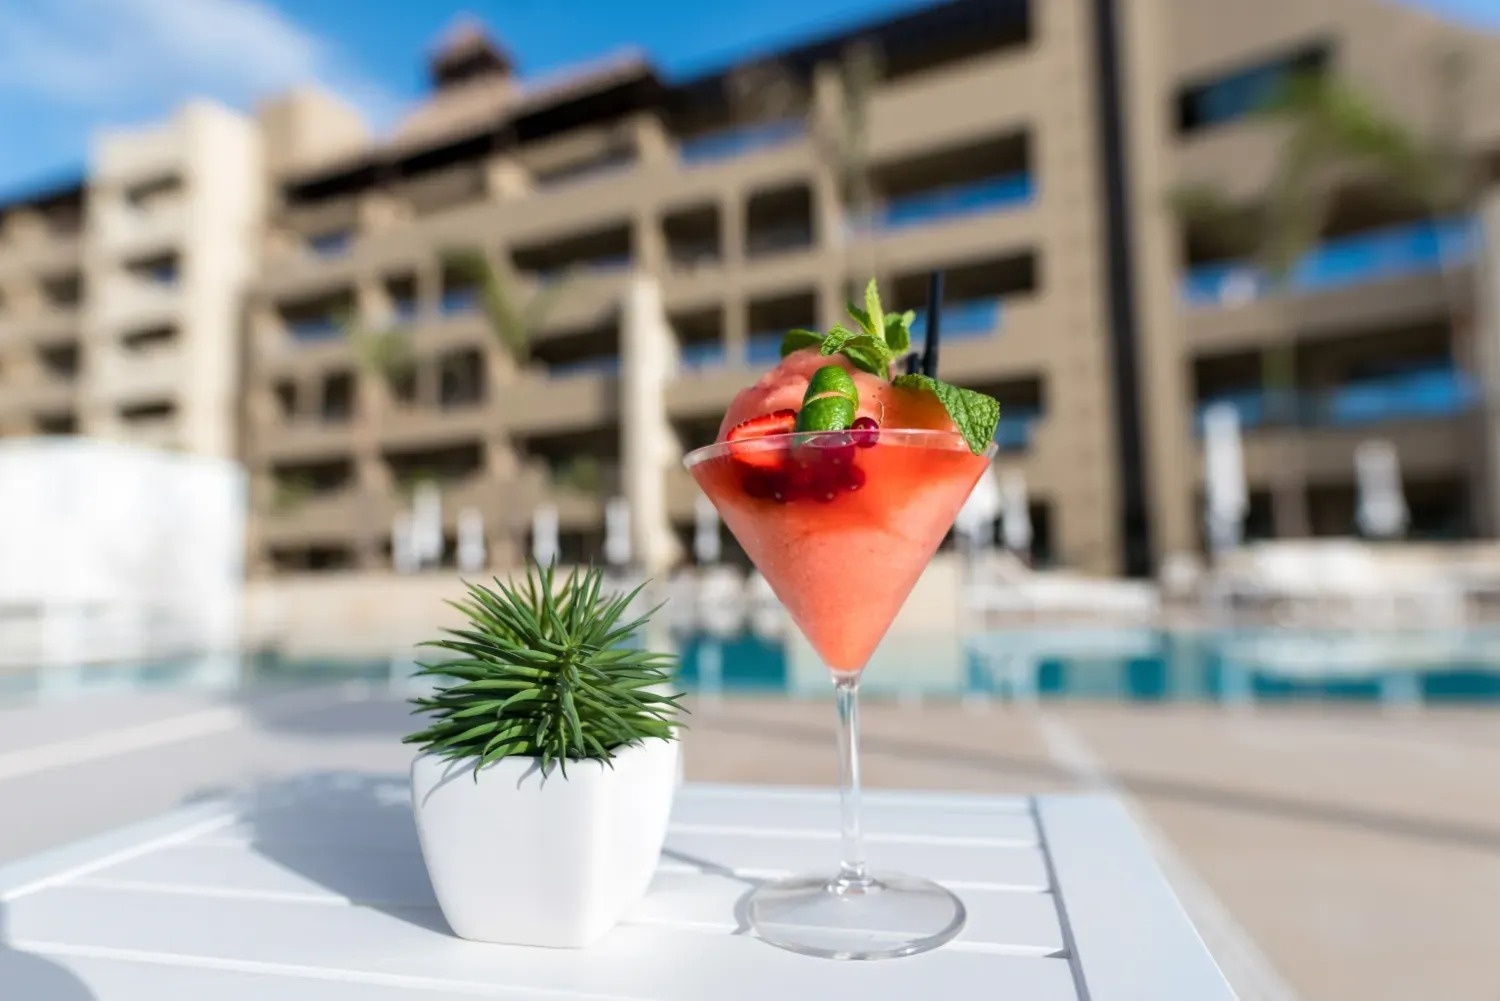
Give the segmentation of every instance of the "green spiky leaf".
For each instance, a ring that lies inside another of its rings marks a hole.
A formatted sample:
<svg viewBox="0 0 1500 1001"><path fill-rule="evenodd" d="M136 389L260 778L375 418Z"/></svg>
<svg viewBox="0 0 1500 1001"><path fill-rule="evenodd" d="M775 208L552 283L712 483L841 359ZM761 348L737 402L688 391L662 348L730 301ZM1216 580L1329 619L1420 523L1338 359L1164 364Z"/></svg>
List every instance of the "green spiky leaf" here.
<svg viewBox="0 0 1500 1001"><path fill-rule="evenodd" d="M555 762L564 775L568 761L599 760L608 763L619 750L652 739L676 739L680 695L661 692L672 683L675 657L638 648L634 643L650 614L627 622L623 617L642 589L618 596L603 592L603 572L592 568L557 581L554 569L531 566L520 586L495 580L493 587L470 583L465 597L450 604L468 619L464 626L447 630L445 638L424 644L453 656L421 665L418 674L439 680L437 692L413 699L414 713L427 716L427 727L404 739L429 754L473 763L476 776L482 766L513 756L537 758L545 772Z"/></svg>

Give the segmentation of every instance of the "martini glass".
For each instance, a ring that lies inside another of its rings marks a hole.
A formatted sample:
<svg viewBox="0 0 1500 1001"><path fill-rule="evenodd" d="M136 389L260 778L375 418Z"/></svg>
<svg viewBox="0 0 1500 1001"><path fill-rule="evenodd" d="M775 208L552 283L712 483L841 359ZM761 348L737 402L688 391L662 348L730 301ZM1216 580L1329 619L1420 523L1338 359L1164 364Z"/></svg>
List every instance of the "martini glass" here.
<svg viewBox="0 0 1500 1001"><path fill-rule="evenodd" d="M805 954L842 959L872 959L909 955L933 949L954 937L965 924L965 907L955 895L932 881L895 873L869 871L866 866L861 837L857 694L860 674L993 456L995 446L975 456L958 433L927 430L883 429L876 431L804 432L717 443L688 454L685 465L832 674L836 697L840 762L842 857L836 871L763 883L748 898L748 920L758 936L774 945Z"/></svg>

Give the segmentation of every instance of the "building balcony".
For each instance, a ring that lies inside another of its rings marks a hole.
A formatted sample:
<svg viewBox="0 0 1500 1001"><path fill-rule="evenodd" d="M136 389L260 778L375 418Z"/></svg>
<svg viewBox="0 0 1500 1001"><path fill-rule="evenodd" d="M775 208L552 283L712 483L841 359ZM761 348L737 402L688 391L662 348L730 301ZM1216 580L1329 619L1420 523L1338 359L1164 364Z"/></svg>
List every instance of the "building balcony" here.
<svg viewBox="0 0 1500 1001"><path fill-rule="evenodd" d="M0 343L8 341L42 345L54 343L77 341L80 331L80 316L77 304L63 305L44 305L34 309L12 310L0 310Z"/></svg>
<svg viewBox="0 0 1500 1001"><path fill-rule="evenodd" d="M1437 367L1354 381L1320 391L1296 393L1288 399L1259 388L1221 395L1198 404L1197 425L1201 432L1203 414L1211 405L1228 404L1237 410L1242 428L1252 432L1267 427L1352 428L1402 421L1454 418L1471 411L1478 403L1478 390L1466 374L1451 368Z"/></svg>
<svg viewBox="0 0 1500 1001"><path fill-rule="evenodd" d="M352 422L346 420L330 421L308 417L267 422L256 426L251 433L248 451L254 459L286 461L316 460L346 456L351 450L354 434Z"/></svg>
<svg viewBox="0 0 1500 1001"><path fill-rule="evenodd" d="M944 304L941 316L941 337L944 344L956 340L987 337L1000 332L1003 322L1003 300L999 298L971 300ZM911 329L914 350L925 343L927 326L927 310L918 310Z"/></svg>
<svg viewBox="0 0 1500 1001"><path fill-rule="evenodd" d="M724 368L727 364L727 350L722 341L706 341L680 345L678 352L678 367L681 372L694 372Z"/></svg>
<svg viewBox="0 0 1500 1001"><path fill-rule="evenodd" d="M1030 205L1036 195L1030 173L1018 172L931 189L889 199L863 217L851 220L851 229L857 234L886 233L1013 209Z"/></svg>
<svg viewBox="0 0 1500 1001"><path fill-rule="evenodd" d="M535 371L529 371L519 380L498 389L499 410L505 426L518 434L592 428L615 424L618 419L618 380L612 376L598 372L579 371L566 378L553 378Z"/></svg>
<svg viewBox="0 0 1500 1001"><path fill-rule="evenodd" d="M806 122L802 117L796 117L767 122L735 126L685 138L679 143L679 161L685 168L739 158L761 151L785 145L800 139L806 134Z"/></svg>
<svg viewBox="0 0 1500 1001"><path fill-rule="evenodd" d="M114 400L155 399L176 395L182 385L184 369L182 356L176 351L169 350L117 355L107 360L102 373L104 390Z"/></svg>
<svg viewBox="0 0 1500 1001"><path fill-rule="evenodd" d="M1448 268L1472 263L1479 247L1478 228L1471 219L1414 222L1326 241L1299 259L1280 289L1284 294L1295 295L1334 291L1436 273ZM1182 281L1181 295L1190 308L1240 306L1260 300L1277 291L1260 268L1247 261L1230 261L1199 266L1189 271Z"/></svg>
<svg viewBox="0 0 1500 1001"><path fill-rule="evenodd" d="M97 237L102 251L114 256L131 256L167 250L178 244L184 236L187 220L186 206L179 204L155 205L149 209L135 209L123 204L107 205L97 214Z"/></svg>
<svg viewBox="0 0 1500 1001"><path fill-rule="evenodd" d="M147 327L171 322L176 316L181 304L180 290L175 283L121 275L106 277L99 294L93 303L103 323L116 328Z"/></svg>
<svg viewBox="0 0 1500 1001"><path fill-rule="evenodd" d="M317 491L305 497L274 499L260 517L258 529L262 542L273 545L290 545L312 543L332 539L360 538L369 535L376 527L370 519L369 494L352 484L334 489Z"/></svg>

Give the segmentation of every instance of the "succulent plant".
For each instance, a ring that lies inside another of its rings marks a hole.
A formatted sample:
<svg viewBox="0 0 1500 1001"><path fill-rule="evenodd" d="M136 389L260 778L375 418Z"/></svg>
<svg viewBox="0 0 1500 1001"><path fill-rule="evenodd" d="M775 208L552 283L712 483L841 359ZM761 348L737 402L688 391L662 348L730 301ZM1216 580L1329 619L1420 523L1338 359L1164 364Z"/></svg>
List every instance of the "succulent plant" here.
<svg viewBox="0 0 1500 1001"><path fill-rule="evenodd" d="M469 583L466 598L449 603L467 617L466 627L444 630L446 637L423 645L449 652L453 658L421 664L418 674L438 680L435 693L413 699L414 713L430 716L428 728L404 738L425 752L449 759L473 759L475 774L485 765L509 757L535 757L545 773L556 762L565 776L567 762L593 759L608 763L619 750L651 739L676 740L680 695L663 692L671 683L676 657L639 648L632 642L655 610L622 624L622 617L645 585L623 595L603 594L604 575L598 568L572 572L559 585L553 568L532 565L519 588L495 579L493 588Z"/></svg>

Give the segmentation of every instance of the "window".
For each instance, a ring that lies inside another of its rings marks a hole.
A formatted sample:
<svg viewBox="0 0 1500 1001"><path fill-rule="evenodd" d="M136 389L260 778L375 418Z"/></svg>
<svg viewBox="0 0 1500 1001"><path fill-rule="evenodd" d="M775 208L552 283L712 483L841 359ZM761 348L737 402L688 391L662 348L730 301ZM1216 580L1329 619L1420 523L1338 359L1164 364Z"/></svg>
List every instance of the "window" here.
<svg viewBox="0 0 1500 1001"><path fill-rule="evenodd" d="M39 352L39 359L43 368L52 379L71 379L77 377L80 361L80 352L77 343L70 343L42 348Z"/></svg>
<svg viewBox="0 0 1500 1001"><path fill-rule="evenodd" d="M124 406L120 410L120 416L125 422L135 424L150 424L170 421L176 414L176 405L169 401L161 401Z"/></svg>
<svg viewBox="0 0 1500 1001"><path fill-rule="evenodd" d="M322 389L321 420L326 423L346 423L352 418L354 409L354 382L352 374L347 372L327 374L323 380Z"/></svg>
<svg viewBox="0 0 1500 1001"><path fill-rule="evenodd" d="M122 336L122 345L127 352L134 354L146 354L169 349L175 346L178 340L178 330L172 326L162 326L133 331Z"/></svg>
<svg viewBox="0 0 1500 1001"><path fill-rule="evenodd" d="M1270 61L1238 69L1216 78L1187 86L1181 91L1178 101L1179 132L1188 134L1251 115L1265 108L1289 82L1299 77L1321 74L1327 69L1329 58L1327 45L1316 44Z"/></svg>

